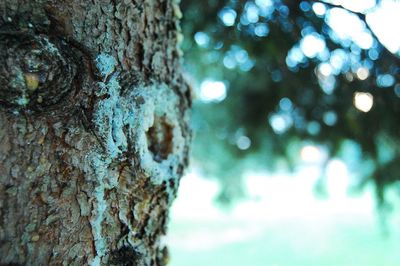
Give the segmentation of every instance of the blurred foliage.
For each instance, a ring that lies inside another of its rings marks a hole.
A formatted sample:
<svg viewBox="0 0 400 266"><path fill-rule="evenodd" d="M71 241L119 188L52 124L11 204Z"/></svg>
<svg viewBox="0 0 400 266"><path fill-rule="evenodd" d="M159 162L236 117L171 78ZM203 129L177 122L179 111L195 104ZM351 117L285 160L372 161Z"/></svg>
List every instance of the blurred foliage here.
<svg viewBox="0 0 400 266"><path fill-rule="evenodd" d="M246 171L286 169L293 170L300 161L299 154L305 142L326 147L328 158L339 157L349 164L350 170L358 173L357 185L361 186L371 180L375 182L380 202L384 202L384 188L399 179L400 167L400 148L399 144L400 122L400 109L399 56L390 52L378 40L365 21L366 13L350 11L321 1L243 0L222 1L212 0L197 1L193 0L183 0L181 4L184 16L182 26L185 39L182 46L185 54L186 71L194 77L196 94L200 94L201 82L205 80L223 81L227 89L227 98L214 101L202 101L201 97L195 101L193 123L195 138L193 151L194 161L202 166L206 175L218 177L224 185L220 200L227 201L240 194L242 173ZM332 10L342 12L359 22L365 43L335 33L328 16ZM356 93L366 92L373 97L373 108L365 113L354 106Z"/></svg>

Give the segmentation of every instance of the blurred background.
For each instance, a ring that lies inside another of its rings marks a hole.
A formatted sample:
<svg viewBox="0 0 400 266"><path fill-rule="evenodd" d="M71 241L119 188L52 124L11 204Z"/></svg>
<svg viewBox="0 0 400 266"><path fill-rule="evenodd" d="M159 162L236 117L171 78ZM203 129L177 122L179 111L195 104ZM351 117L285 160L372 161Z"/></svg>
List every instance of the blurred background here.
<svg viewBox="0 0 400 266"><path fill-rule="evenodd" d="M244 266L271 265L400 265L400 10L400 0L335 0L327 1L245 0L181 0L183 18L181 25L184 37L181 47L184 53L184 65L187 78L193 86L194 106L192 121L194 135L190 170L183 179L171 213L168 240L172 266L217 265Z"/></svg>

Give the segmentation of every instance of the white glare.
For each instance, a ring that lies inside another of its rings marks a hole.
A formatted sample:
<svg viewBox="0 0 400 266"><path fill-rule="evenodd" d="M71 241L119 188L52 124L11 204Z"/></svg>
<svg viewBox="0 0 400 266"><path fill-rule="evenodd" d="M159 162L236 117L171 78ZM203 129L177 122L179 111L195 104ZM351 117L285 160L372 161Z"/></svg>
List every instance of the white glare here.
<svg viewBox="0 0 400 266"><path fill-rule="evenodd" d="M213 217L219 217L218 210L213 204L214 197L218 194L221 189L220 184L216 181L209 180L202 178L196 170L191 169L180 182L178 194L180 198L186 198L191 200L189 201L176 201L173 206L172 211L174 216L180 218L184 218L189 216L198 219L205 219Z"/></svg>
<svg viewBox="0 0 400 266"><path fill-rule="evenodd" d="M225 99L226 97L226 90L227 90L225 85L222 81L218 81L206 80L201 83L200 88L200 99L205 102L219 102Z"/></svg>
<svg viewBox="0 0 400 266"><path fill-rule="evenodd" d="M365 92L357 92L354 94L354 98L353 102L355 107L359 110L363 112L369 112L371 109L373 105L373 98L372 94Z"/></svg>
<svg viewBox="0 0 400 266"><path fill-rule="evenodd" d="M365 67L360 67L359 69L358 67L356 74L358 78L358 79L363 80L367 79L369 75L369 70Z"/></svg>
<svg viewBox="0 0 400 266"><path fill-rule="evenodd" d="M344 7L346 9L354 12L358 12L363 13L370 9L374 8L376 4L376 0L333 0L332 3L336 5L340 5Z"/></svg>
<svg viewBox="0 0 400 266"><path fill-rule="evenodd" d="M381 42L390 52L394 53L398 53L400 50L400 33L399 29L400 21L400 1L381 1L381 3L377 9L372 12L367 13L366 20L369 25Z"/></svg>
<svg viewBox="0 0 400 266"><path fill-rule="evenodd" d="M365 26L364 22L360 20L358 16L344 9L340 8L332 8L327 12L326 21L327 23L337 35L340 40L343 41L350 40L357 44L360 48L365 49L370 49L373 44L373 39L371 35Z"/></svg>
<svg viewBox="0 0 400 266"><path fill-rule="evenodd" d="M327 177L326 183L327 189L329 196L332 200L344 200L346 197L349 184L349 173L346 164L342 160L334 159L328 163L326 171L326 179Z"/></svg>
<svg viewBox="0 0 400 266"><path fill-rule="evenodd" d="M326 47L324 39L319 35L315 33L311 34L309 34L304 37L301 41L300 46L301 50L307 57L312 58L316 57L319 54L323 53L323 52Z"/></svg>
<svg viewBox="0 0 400 266"><path fill-rule="evenodd" d="M324 76L326 77L332 75L333 70L331 65L328 63L321 63L318 67L318 71Z"/></svg>
<svg viewBox="0 0 400 266"><path fill-rule="evenodd" d="M314 12L317 16L321 16L325 15L326 11L326 7L323 3L317 2L312 5L312 8Z"/></svg>
<svg viewBox="0 0 400 266"><path fill-rule="evenodd" d="M305 145L300 151L300 156L301 158L304 162L313 163L319 162L323 156L321 149L316 146L312 145Z"/></svg>

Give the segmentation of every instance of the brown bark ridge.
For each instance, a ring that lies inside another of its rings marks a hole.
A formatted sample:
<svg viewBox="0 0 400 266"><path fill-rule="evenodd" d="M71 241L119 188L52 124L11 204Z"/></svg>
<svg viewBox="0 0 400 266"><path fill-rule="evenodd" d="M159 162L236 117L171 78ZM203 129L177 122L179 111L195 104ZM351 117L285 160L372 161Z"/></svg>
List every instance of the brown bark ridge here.
<svg viewBox="0 0 400 266"><path fill-rule="evenodd" d="M0 0L0 265L166 265L168 257L164 239L169 208L175 196L179 180L187 163L190 138L188 119L191 102L189 88L181 76L178 44L181 38L178 22L181 14L176 0Z"/></svg>

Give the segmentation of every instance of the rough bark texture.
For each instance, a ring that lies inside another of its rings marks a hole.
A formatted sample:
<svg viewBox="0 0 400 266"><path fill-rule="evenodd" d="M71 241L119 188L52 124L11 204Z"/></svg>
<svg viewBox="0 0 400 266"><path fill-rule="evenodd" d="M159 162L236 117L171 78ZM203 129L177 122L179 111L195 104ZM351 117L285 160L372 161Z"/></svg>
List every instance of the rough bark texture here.
<svg viewBox="0 0 400 266"><path fill-rule="evenodd" d="M0 260L0 264L27 265L165 265L168 257L163 237L166 229L168 209L175 195L180 177L187 162L190 133L187 123L190 104L190 92L180 73L178 43L180 39L178 20L181 15L176 0L0 0Z"/></svg>

